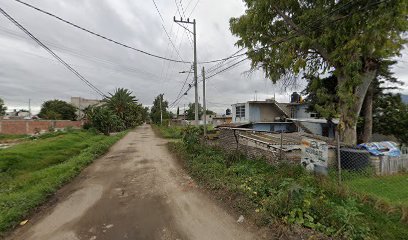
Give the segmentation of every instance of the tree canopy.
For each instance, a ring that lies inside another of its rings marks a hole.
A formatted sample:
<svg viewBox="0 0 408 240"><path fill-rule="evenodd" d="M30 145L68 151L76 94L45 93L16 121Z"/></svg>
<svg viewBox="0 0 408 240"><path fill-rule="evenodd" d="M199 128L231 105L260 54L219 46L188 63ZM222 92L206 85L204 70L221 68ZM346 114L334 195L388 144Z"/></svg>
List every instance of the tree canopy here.
<svg viewBox="0 0 408 240"><path fill-rule="evenodd" d="M146 121L147 115L147 109L142 106L130 90L122 88L117 88L113 94L109 92L109 96L104 100L105 104L98 106L93 106L86 109L86 115L91 126L106 134L136 127Z"/></svg>
<svg viewBox="0 0 408 240"><path fill-rule="evenodd" d="M77 114L76 116L76 111L77 111L76 107L64 101L55 99L57 100L52 100L44 102L42 105L39 115L40 118L54 120L76 120Z"/></svg>
<svg viewBox="0 0 408 240"><path fill-rule="evenodd" d="M403 102L399 94L395 95L391 94L384 94L378 98L375 102L374 107L374 129L379 133L386 135L392 135L396 137L401 143L407 145L408 143L408 105Z"/></svg>
<svg viewBox="0 0 408 240"><path fill-rule="evenodd" d="M146 114L144 112L145 110L142 105L138 103L138 101L131 91L123 88L119 88L115 90L114 94L110 93L106 100L105 98L106 103L106 107L110 109L116 115L121 119L126 129L127 128L131 128L139 125L146 120L145 117Z"/></svg>
<svg viewBox="0 0 408 240"><path fill-rule="evenodd" d="M157 124L161 123L161 110L163 119L169 119L171 116L170 112L168 110L168 101L164 100L164 94L159 94L155 99L153 103L153 106L151 107L150 116L152 122Z"/></svg>
<svg viewBox="0 0 408 240"><path fill-rule="evenodd" d="M407 18L407 2L398 0L379 1L361 0L352 1L346 0L317 1L313 0L300 1L296 0L245 0L247 9L244 15L238 18L231 18L230 23L232 33L238 37L237 45L248 49L247 55L251 60L253 69L261 68L272 81L284 80L286 84L291 84L301 74L308 76L318 76L331 71L338 81L336 88L336 94L339 99L340 127L343 141L353 145L356 141L356 123L368 88L374 78L379 67L379 61L399 55L405 40L402 34L408 30Z"/></svg>
<svg viewBox="0 0 408 240"><path fill-rule="evenodd" d="M189 120L195 120L195 104L193 103L189 103L186 112L186 119ZM204 111L203 112L203 108L200 103L199 105L198 103L199 109L199 118L201 119L203 115ZM216 113L208 109L206 111L207 116L208 115L214 114Z"/></svg>
<svg viewBox="0 0 408 240"><path fill-rule="evenodd" d="M0 98L0 116L4 116L6 112L7 108L4 103L3 99Z"/></svg>

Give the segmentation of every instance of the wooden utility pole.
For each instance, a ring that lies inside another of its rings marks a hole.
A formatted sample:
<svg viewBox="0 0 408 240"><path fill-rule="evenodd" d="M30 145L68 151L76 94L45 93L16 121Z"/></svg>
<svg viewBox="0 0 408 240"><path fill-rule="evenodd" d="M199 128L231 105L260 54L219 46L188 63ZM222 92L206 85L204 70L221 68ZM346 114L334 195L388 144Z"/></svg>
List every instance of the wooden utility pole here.
<svg viewBox="0 0 408 240"><path fill-rule="evenodd" d="M205 73L205 69L203 66L202 70L203 84L203 114L204 130L204 136L206 139L207 135L207 127L206 110L206 84Z"/></svg>
<svg viewBox="0 0 408 240"><path fill-rule="evenodd" d="M175 16L174 18L174 22L178 23L179 25L188 31L193 34L194 40L194 62L193 66L194 70L194 77L195 97L195 125L198 125L199 123L199 117L198 88L198 84L197 77L198 79L197 68L197 49L196 30L196 20L194 19L192 23L189 19L189 17L186 22L182 17L180 20L176 20ZM189 24L193 24L193 32L189 30L189 29L182 25L180 24L182 23Z"/></svg>

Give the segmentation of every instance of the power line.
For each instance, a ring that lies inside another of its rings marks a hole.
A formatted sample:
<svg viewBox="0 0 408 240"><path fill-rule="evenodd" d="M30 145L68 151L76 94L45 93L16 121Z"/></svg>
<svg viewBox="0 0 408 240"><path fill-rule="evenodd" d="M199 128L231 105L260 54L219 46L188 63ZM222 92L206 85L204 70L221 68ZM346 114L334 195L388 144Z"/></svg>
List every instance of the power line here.
<svg viewBox="0 0 408 240"><path fill-rule="evenodd" d="M244 53L237 55L236 54L236 53L229 57L220 60L225 61L226 61L230 59L235 58L246 55L249 53L257 52L264 49L269 47L270 46L266 46L261 48L253 50L247 51ZM209 79L236 66L240 64L249 58L250 57L247 57L222 70L206 78L207 79ZM339 7L334 9L329 13L325 15L326 17L332 14L345 8L352 3L354 2L352 1L351 1ZM389 0L380 0L380 1L372 3L368 5L361 9L356 10L358 11L367 10L369 7L377 5L387 1ZM273 42L272 44L277 44L282 43L291 39L297 37L297 35L293 35L282 39L278 41ZM322 25L310 30L318 30L322 28L323 27ZM354 12L350 12L350 13L345 16L347 17L351 16ZM182 98L183 96L182 94L175 102ZM316 23L320 21L315 20L311 23ZM339 20L340 19L337 19L332 22L335 22ZM211 62L216 62L219 60L215 60ZM185 92L187 93L191 88L190 88ZM204 63L209 63L210 61L206 62L201 62ZM310 22L307 26L311 26ZM237 53L242 50L242 49L237 52ZM223 65L221 62L221 66ZM217 67L217 69L219 68L221 67Z"/></svg>
<svg viewBox="0 0 408 240"><path fill-rule="evenodd" d="M186 90L184 94L180 95L180 92L182 92L184 88L184 84L183 86L176 98L172 103L173 106L177 104L186 94L191 89L194 84L194 82L193 81L190 85L189 83L189 88ZM222 67L226 64L225 61L222 63L217 64L209 69L213 69L208 71L205 73L210 73ZM244 50L244 48L242 48L230 56L231 57L235 55ZM203 76L199 76L200 79ZM233 58L232 60L234 61L235 59ZM202 82L202 80L198 81L201 82ZM225 69L224 71L226 71Z"/></svg>
<svg viewBox="0 0 408 240"><path fill-rule="evenodd" d="M90 34L108 41L120 46L139 52L152 57L173 62L184 63L191 63L191 62L180 60L172 59L160 56L128 45L112 39L112 38L107 37L93 31L80 26L76 24L62 18L56 15L46 11L27 3L20 0L15 0L15 1L33 9L34 9L42 13L57 19L65 23Z"/></svg>
<svg viewBox="0 0 408 240"><path fill-rule="evenodd" d="M161 26L162 24L163 29L165 32L171 44L176 52L176 53L181 60L184 61L182 57L181 57L179 52L172 40L164 25L164 21L165 22L163 17L161 13L158 8L157 4L156 4L155 0L152 0L157 11L161 19L162 23Z"/></svg>
<svg viewBox="0 0 408 240"><path fill-rule="evenodd" d="M201 0L197 0L196 4L195 5L190 13L188 17L191 17L192 13L193 13L197 6L200 1Z"/></svg>
<svg viewBox="0 0 408 240"><path fill-rule="evenodd" d="M182 63L186 63L191 64L192 62L180 60L172 59L154 54L128 45L120 42L111 38L107 37L88 29L80 26L70 21L64 19L52 13L46 11L27 3L20 0L13 0L33 9L47 15L52 17L69 25L76 28L86 32L97 37L98 37L115 44L141 53L152 57L173 62ZM198 62L198 64L203 64L214 63L224 61L229 59L231 58L220 58L222 59L218 59L209 61ZM199 2L197 2L194 8L194 10L198 3ZM246 54L246 53L239 55L242 56ZM238 57L240 56L235 56Z"/></svg>
<svg viewBox="0 0 408 240"><path fill-rule="evenodd" d="M160 77L152 73L133 67L118 64L114 62L107 59L101 58L91 54L86 54L72 49L46 40L41 41L54 51L58 51L64 54L68 54L82 60L87 61L98 64L103 64L112 70L120 73L127 74L127 73L134 74L138 74L139 77L141 75L139 74L151 76L157 79L161 78ZM0 31L5 33L17 39L27 39L27 35L22 35L16 32L6 28L0 27ZM77 65L71 64L71 66L82 67L88 67L90 66ZM46 59L53 60L57 60L48 58ZM35 55L39 57L41 56Z"/></svg>
<svg viewBox="0 0 408 240"><path fill-rule="evenodd" d="M190 70L189 69L188 74L184 82L183 83L183 84L176 98L177 99L181 96L183 95L181 95L186 84L188 80L191 73L191 69L192 69L191 67ZM171 105L175 102L174 100ZM191 86L190 84L189 86Z"/></svg>
<svg viewBox="0 0 408 240"><path fill-rule="evenodd" d="M180 6L182 10L182 11L181 13L178 5L177 0L175 0L175 4L177 9L177 11L179 14L180 18L185 18L185 12L183 8L182 1L180 0ZM184 30L187 34L188 39L191 47L194 48L193 44L193 40L192 40L190 35L188 31L184 28L183 28Z"/></svg>
<svg viewBox="0 0 408 240"><path fill-rule="evenodd" d="M0 12L8 19L25 33L42 47L61 63L69 70L73 73L82 81L97 93L103 97L107 97L104 93L91 83L84 77L67 63L56 54L49 48L38 39L19 23L12 17L1 8L0 7Z"/></svg>
<svg viewBox="0 0 408 240"><path fill-rule="evenodd" d="M210 73L220 68L224 65L228 64L228 60L230 62L235 60L235 58L234 58L227 60L219 63L209 68L206 72L206 74ZM243 51L246 48L242 48L236 52L229 57L232 57Z"/></svg>
<svg viewBox="0 0 408 240"><path fill-rule="evenodd" d="M206 80L208 80L215 76L228 70L240 64L246 60L248 60L248 57L245 58L231 65L224 69L223 69L208 77L206 77Z"/></svg>
<svg viewBox="0 0 408 240"><path fill-rule="evenodd" d="M184 87L186 84L189 78L189 77L191 74L192 66L188 72L188 74L184 82L183 83L182 87L179 92L177 96L178 97L181 93L184 88Z"/></svg>

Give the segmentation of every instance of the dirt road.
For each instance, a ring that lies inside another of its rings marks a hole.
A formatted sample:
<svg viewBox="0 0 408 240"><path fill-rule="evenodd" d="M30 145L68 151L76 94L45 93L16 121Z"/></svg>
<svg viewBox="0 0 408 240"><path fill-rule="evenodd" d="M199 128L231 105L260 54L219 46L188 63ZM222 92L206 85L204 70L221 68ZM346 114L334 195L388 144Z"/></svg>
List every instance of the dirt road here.
<svg viewBox="0 0 408 240"><path fill-rule="evenodd" d="M237 216L232 216L218 206L207 196L199 191L194 182L181 168L167 150L165 140L155 136L150 126L146 125L141 127L130 133L115 145L108 154L97 160L89 167L83 171L79 177L59 191L55 198L55 202L42 210L25 225L16 231L9 239L54 240L71 240L84 239L88 240L153 239L201 239L205 240L252 239L257 239L245 226L236 222Z"/></svg>

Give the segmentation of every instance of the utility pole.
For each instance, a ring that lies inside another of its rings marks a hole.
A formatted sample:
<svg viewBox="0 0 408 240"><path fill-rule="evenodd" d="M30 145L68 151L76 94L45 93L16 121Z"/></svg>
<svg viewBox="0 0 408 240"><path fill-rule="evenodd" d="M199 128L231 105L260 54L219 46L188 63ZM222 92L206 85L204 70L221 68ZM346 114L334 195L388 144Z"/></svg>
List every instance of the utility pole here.
<svg viewBox="0 0 408 240"><path fill-rule="evenodd" d="M179 25L188 31L193 34L194 40L194 76L195 96L195 125L198 125L199 121L199 112L198 93L198 84L197 77L198 79L197 68L197 51L196 28L196 21L194 18L192 23L189 19L188 17L186 22L182 17L180 20L176 20L175 16L174 18L174 22L178 23ZM192 33L189 29L179 23L192 24L193 24L193 31Z"/></svg>
<svg viewBox="0 0 408 240"><path fill-rule="evenodd" d="M161 94L160 101L160 120L162 126L163 119L162 108L163 94Z"/></svg>
<svg viewBox="0 0 408 240"><path fill-rule="evenodd" d="M203 66L202 70L203 84L203 113L204 129L204 136L206 139L207 133L207 128L206 111L206 84L205 73L205 69Z"/></svg>

